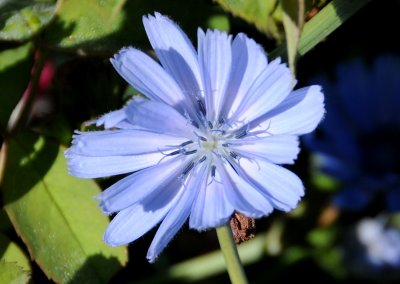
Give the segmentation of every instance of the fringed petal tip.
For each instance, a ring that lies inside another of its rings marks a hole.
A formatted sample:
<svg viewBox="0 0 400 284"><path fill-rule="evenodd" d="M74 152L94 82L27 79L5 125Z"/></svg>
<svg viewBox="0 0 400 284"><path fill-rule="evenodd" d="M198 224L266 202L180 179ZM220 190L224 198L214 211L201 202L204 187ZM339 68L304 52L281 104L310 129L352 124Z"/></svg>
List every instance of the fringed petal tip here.
<svg viewBox="0 0 400 284"><path fill-rule="evenodd" d="M103 205L101 201L98 205L98 207L102 208L101 209L101 212L105 215L110 216L114 214L115 213L117 213L112 211L107 210L104 206L104 203Z"/></svg>
<svg viewBox="0 0 400 284"><path fill-rule="evenodd" d="M99 201L97 205L97 207L99 207L100 208L102 213L108 216L110 216L114 214L115 212L108 211L105 207L102 195L102 193L99 194L92 197L94 200Z"/></svg>
<svg viewBox="0 0 400 284"><path fill-rule="evenodd" d="M109 246L113 247L117 247L123 245L127 245L127 242L126 244L124 243L116 243L109 239L106 235L108 233L104 234L103 239L102 237L103 242L104 242Z"/></svg>
<svg viewBox="0 0 400 284"><path fill-rule="evenodd" d="M125 53L130 51L134 49L132 46L125 46L121 48L109 59L112 64L120 59L121 55L125 54Z"/></svg>
<svg viewBox="0 0 400 284"><path fill-rule="evenodd" d="M159 255L155 256L151 255L147 255L146 257L148 261L148 262L152 264L153 263L157 260L158 256Z"/></svg>
<svg viewBox="0 0 400 284"><path fill-rule="evenodd" d="M155 10L153 14L149 13L147 15L143 15L142 18L143 23L146 21L157 21L161 22L163 21L167 21L172 24L175 25L177 24L171 19L167 16L160 13L156 11Z"/></svg>
<svg viewBox="0 0 400 284"><path fill-rule="evenodd" d="M64 151L64 157L69 160L70 158L71 160L74 156L74 152L72 148L72 147ZM67 164L69 164L69 161L67 161Z"/></svg>
<svg viewBox="0 0 400 284"><path fill-rule="evenodd" d="M124 109L123 108L118 110L107 113L85 123L85 126L90 126L94 125L97 127L103 126L105 129L109 129L115 127L126 118L124 111Z"/></svg>
<svg viewBox="0 0 400 284"><path fill-rule="evenodd" d="M103 194L103 192L95 196L93 196L93 198L94 200L99 201L97 205L97 207L99 207L102 213L108 216L111 216L118 212L114 210L109 210L107 203L104 199Z"/></svg>

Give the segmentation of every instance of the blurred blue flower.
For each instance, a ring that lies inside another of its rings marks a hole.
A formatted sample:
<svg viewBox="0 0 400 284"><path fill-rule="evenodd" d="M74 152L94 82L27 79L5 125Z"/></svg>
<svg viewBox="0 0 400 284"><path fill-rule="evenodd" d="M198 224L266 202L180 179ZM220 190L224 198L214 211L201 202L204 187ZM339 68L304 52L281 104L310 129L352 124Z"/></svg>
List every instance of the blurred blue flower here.
<svg viewBox="0 0 400 284"><path fill-rule="evenodd" d="M172 21L158 12L153 16L144 16L143 21L148 36L161 65L144 53L131 47L123 49L110 60L120 76L148 98L134 98L124 108L105 115L93 122L104 126L107 130L91 132L78 132L74 137L72 147L66 151L70 173L80 178L95 178L134 172L110 187L98 196L103 211L107 213L118 212L105 232L104 241L111 245L121 245L134 241L161 222L147 254L148 261L153 261L188 219L190 227L199 230L217 227L227 222L235 210L249 217L257 218L268 215L275 208L285 211L295 208L304 191L302 183L296 175L277 164L291 164L299 153L298 136L314 130L324 114L323 96L319 86L312 86L293 91L293 82L289 68L278 60L268 62L262 48L244 34L239 34L234 38L224 32L198 29L198 45L197 52L183 31Z"/></svg>
<svg viewBox="0 0 400 284"><path fill-rule="evenodd" d="M317 165L324 172L340 180L343 187L335 197L334 202L343 209L359 210L364 208L374 200L384 199L384 209L395 211L400 209L400 80L400 59L393 56L388 55L378 57L370 67L359 60L355 60L339 65L336 71L336 82L329 81L328 76L322 76L313 81L324 86L324 92L328 95L326 99L326 107L328 114L320 127L321 131L316 136L314 132L307 139L311 148L317 152Z"/></svg>
<svg viewBox="0 0 400 284"><path fill-rule="evenodd" d="M400 278L400 229L389 224L388 216L381 215L375 218L365 218L359 221L347 236L344 247L344 260L349 271L356 276L369 279L389 280L395 280Z"/></svg>

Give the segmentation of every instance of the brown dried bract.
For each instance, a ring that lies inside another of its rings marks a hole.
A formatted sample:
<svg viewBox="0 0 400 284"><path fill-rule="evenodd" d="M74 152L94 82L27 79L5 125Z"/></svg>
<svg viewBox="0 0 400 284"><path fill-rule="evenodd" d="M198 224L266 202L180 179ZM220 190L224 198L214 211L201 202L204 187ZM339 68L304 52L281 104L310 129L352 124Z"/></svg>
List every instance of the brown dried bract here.
<svg viewBox="0 0 400 284"><path fill-rule="evenodd" d="M230 221L230 225L233 233L233 237L235 241L236 244L239 244L243 242L251 239L254 238L255 228L255 219L247 217L241 214L242 213L235 212L233 216L231 217Z"/></svg>

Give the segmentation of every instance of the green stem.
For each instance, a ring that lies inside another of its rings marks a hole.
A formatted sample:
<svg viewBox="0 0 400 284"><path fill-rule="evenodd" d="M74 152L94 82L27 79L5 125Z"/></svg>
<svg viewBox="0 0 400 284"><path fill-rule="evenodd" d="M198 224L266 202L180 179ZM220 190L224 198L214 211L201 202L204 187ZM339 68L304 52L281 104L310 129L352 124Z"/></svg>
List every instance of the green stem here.
<svg viewBox="0 0 400 284"><path fill-rule="evenodd" d="M243 267L240 260L235 242L234 243L232 232L228 222L227 224L217 228L216 230L222 253L223 253L226 264L227 270L232 283L235 284L243 284L248 283Z"/></svg>

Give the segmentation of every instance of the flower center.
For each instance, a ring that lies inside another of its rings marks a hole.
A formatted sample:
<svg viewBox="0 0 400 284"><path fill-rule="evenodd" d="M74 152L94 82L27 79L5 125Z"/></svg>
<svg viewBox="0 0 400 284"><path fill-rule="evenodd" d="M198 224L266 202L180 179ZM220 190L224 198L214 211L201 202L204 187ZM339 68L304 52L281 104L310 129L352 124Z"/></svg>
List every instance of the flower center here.
<svg viewBox="0 0 400 284"><path fill-rule="evenodd" d="M200 164L207 163L209 168L209 173L212 179L211 182L213 182L216 176L217 166L216 159L219 159L223 164L225 160L232 164L233 160L238 160L242 157L230 148L231 142L249 135L247 126L231 131L227 125L222 120L217 123L213 124L204 120L202 124L196 125L197 129L194 133L197 138L185 142L172 148L167 153L161 152L166 156L172 156L179 155L182 157L186 156L185 161L186 164L179 178L180 178L183 183L189 173Z"/></svg>
<svg viewBox="0 0 400 284"><path fill-rule="evenodd" d="M200 147L205 150L210 151L212 151L216 149L219 143L218 138L212 135L213 136L209 137L206 141L201 140L200 143Z"/></svg>

